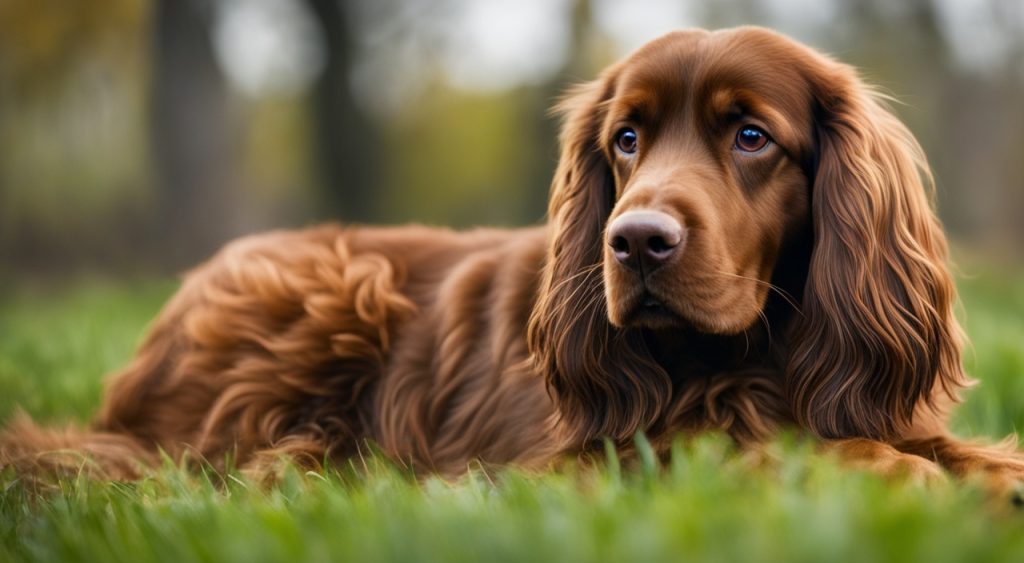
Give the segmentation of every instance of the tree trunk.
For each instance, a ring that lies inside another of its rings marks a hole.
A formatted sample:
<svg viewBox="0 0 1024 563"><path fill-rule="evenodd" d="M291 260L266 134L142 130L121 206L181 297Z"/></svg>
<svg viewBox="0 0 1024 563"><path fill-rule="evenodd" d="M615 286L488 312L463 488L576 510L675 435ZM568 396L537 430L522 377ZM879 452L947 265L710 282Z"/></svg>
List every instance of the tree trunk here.
<svg viewBox="0 0 1024 563"><path fill-rule="evenodd" d="M158 204L154 245L162 254L162 266L177 268L191 263L210 252L232 233L228 195L234 179L234 155L229 137L227 92L225 83L213 55L209 32L209 3L195 0L158 0L154 6L153 73L151 97L152 145Z"/></svg>
<svg viewBox="0 0 1024 563"><path fill-rule="evenodd" d="M314 146L323 210L331 218L362 222L380 219L375 194L379 193L378 164L380 160L379 135L370 119L357 105L349 83L353 54L355 48L345 4L340 0L307 0L311 11L319 22L324 36L326 62L324 70L315 85L312 101Z"/></svg>

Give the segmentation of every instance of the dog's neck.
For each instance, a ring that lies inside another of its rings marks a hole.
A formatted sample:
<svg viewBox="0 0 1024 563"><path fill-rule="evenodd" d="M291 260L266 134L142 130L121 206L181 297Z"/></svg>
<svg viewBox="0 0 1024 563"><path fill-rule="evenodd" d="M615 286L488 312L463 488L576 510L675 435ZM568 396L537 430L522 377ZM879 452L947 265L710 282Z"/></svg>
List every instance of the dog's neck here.
<svg viewBox="0 0 1024 563"><path fill-rule="evenodd" d="M720 335L704 333L691 328L644 330L643 334L652 356L675 381L712 376L717 373L728 372L750 367L768 368L776 367L777 359L773 348L777 344L774 326L771 335L763 322L759 322L737 335Z"/></svg>

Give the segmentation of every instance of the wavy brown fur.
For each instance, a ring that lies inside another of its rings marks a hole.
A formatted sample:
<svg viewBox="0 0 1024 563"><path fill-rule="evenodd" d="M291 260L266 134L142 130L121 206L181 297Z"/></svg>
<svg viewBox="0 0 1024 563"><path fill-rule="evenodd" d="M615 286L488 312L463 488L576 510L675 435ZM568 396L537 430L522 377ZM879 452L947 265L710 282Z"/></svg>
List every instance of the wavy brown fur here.
<svg viewBox="0 0 1024 563"><path fill-rule="evenodd" d="M0 462L28 475L86 469L109 478L131 478L157 461L158 451L223 467L228 457L252 473L270 473L281 455L314 467L325 460L345 460L371 440L390 456L421 471L458 473L474 462L544 468L564 455L587 453L606 437L624 448L642 431L660 448L677 434L720 429L742 444L760 443L787 426L805 430L852 462L888 473L936 474L940 465L959 475L983 473L1002 488L1024 476L1024 463L1015 451L958 443L944 429L948 409L967 380L960 369L960 331L950 310L956 294L946 266L946 242L931 207L927 165L917 142L848 67L766 29L741 28L716 32L679 31L652 42L568 95L556 110L564 118L561 157L553 183L548 226L521 230L336 227L264 234L236 241L190 274L152 327L135 360L112 379L101 412L89 430L56 431L18 419L0 436ZM684 235L665 262L639 269L615 252L610 228L639 213L654 214ZM755 125L771 139L760 151L741 150L736 132ZM626 127L638 136L638 150L625 152L615 140Z"/></svg>

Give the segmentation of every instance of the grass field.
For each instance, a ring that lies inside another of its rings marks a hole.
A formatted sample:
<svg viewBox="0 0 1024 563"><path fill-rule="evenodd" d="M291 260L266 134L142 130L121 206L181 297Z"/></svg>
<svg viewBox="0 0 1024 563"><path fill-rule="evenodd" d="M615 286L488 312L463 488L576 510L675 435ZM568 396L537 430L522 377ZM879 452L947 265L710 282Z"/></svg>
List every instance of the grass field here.
<svg viewBox="0 0 1024 563"><path fill-rule="evenodd" d="M79 480L62 483L60 490L41 496L31 494L10 474L0 477L0 561L435 561L808 561L1024 561L1024 515L989 503L975 487L946 483L928 488L890 483L848 470L810 453L808 445L782 440L775 446L782 462L770 469L753 469L720 438L709 437L678 445L667 466L645 463L628 471L611 462L604 470L532 476L510 471L490 477L475 473L455 483L432 479L420 482L379 460L369 459L323 474L293 474L269 491L231 475L224 486L169 466L143 482L106 484ZM17 405L46 422L85 421L98 404L103 375L123 363L173 284L152 283L118 286L96 282L57 291L8 291L0 299L0 421L10 417ZM967 366L981 381L958 411L954 425L964 435L1000 437L1024 426L1024 277L1000 274L961 281L965 325L973 342Z"/></svg>

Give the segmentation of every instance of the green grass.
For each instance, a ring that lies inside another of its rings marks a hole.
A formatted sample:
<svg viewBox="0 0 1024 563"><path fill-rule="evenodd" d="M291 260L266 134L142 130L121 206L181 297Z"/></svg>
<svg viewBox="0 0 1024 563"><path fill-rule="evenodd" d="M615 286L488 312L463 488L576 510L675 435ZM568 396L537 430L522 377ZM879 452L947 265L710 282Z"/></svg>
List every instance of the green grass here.
<svg viewBox="0 0 1024 563"><path fill-rule="evenodd" d="M0 478L0 561L357 561L782 561L1024 561L1024 515L993 507L974 487L950 483L927 488L885 482L877 477L849 471L810 452L809 445L782 439L775 447L780 461L769 468L755 467L716 436L679 444L665 467L642 463L627 470L613 463L600 470L572 470L539 476L507 471L489 477L476 472L454 483L431 478L421 483L375 457L323 474L292 474L268 491L233 475L225 483L168 466L142 482L113 484L71 479L45 495L35 495L9 474ZM0 421L10 416L17 404L42 421L85 420L98 404L103 375L123 364L173 284L159 283L124 287L92 282L61 291L17 291L0 298ZM966 327L974 343L967 366L981 381L958 411L954 423L963 434L998 437L1024 426L1024 277L1003 275L961 282Z"/></svg>
<svg viewBox="0 0 1024 563"><path fill-rule="evenodd" d="M40 289L22 288L0 296L0 396L0 419L6 419L18 405L39 421L87 420L98 406L104 376L127 362L148 323L176 286L169 282L150 282L130 287L121 287L97 281L86 281L70 289Z"/></svg>

